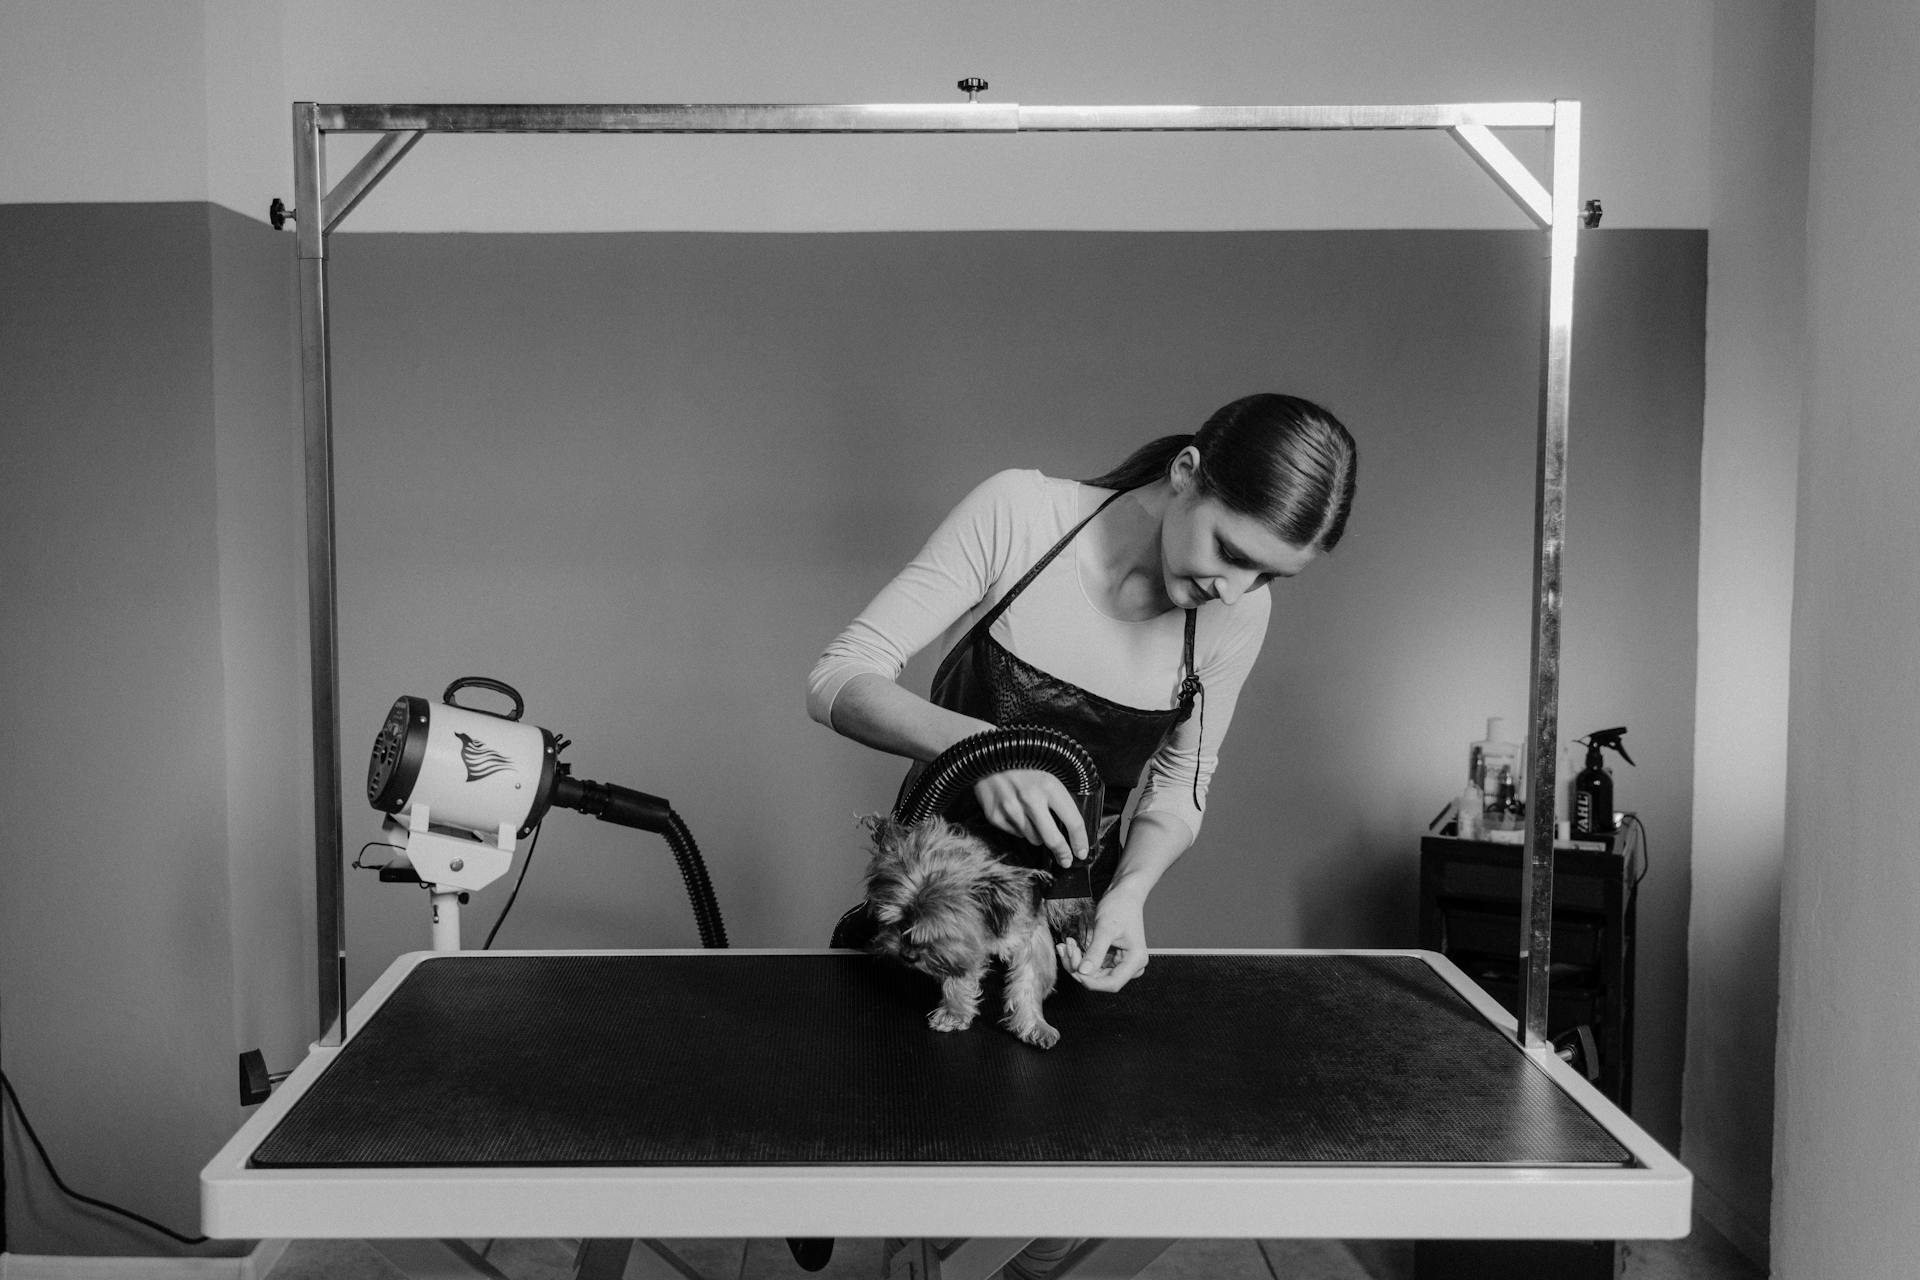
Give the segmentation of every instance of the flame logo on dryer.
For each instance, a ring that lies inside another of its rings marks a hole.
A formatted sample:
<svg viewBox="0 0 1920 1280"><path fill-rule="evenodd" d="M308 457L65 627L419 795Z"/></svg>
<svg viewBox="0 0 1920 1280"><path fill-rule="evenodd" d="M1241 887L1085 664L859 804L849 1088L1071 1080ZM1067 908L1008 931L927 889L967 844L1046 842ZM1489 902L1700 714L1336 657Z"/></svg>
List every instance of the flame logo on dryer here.
<svg viewBox="0 0 1920 1280"><path fill-rule="evenodd" d="M461 741L461 757L467 771L467 781L475 782L503 771L511 771L515 768L512 760L483 743L464 733L456 732L455 736Z"/></svg>

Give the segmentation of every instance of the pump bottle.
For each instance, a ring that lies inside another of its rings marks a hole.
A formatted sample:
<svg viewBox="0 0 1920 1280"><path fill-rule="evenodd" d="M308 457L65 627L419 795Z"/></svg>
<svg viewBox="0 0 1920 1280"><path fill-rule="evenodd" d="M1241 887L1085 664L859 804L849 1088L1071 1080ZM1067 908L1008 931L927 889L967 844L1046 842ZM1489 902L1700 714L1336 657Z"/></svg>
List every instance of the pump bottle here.
<svg viewBox="0 0 1920 1280"><path fill-rule="evenodd" d="M1584 767L1574 780L1572 800L1572 838L1582 840L1610 836L1615 833L1612 774L1606 767L1602 753L1603 748L1615 751L1630 765L1634 763L1625 751L1621 740L1628 729L1624 726L1595 732L1578 740L1587 746Z"/></svg>

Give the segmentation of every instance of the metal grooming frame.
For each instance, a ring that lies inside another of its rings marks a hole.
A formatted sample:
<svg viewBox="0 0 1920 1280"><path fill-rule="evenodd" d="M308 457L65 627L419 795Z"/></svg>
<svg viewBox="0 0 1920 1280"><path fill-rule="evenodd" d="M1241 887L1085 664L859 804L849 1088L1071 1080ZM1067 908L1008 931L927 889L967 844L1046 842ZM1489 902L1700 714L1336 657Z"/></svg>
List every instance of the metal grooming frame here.
<svg viewBox="0 0 1920 1280"><path fill-rule="evenodd" d="M1449 134L1549 237L1550 264L1543 332L1536 485L1535 551L1528 742L1530 759L1522 898L1520 1045L1539 1055L1553 1052L1546 1032L1550 953L1562 559L1575 256L1583 212L1578 200L1580 102L1359 106L1029 106L976 102L983 81L960 81L969 101L955 104L430 105L294 103L295 209L274 200L269 217L276 228L297 221L308 536L320 1045L345 1041L344 881L340 765L327 245L329 235L426 133L870 133L1441 131ZM1551 185L1539 182L1494 133L1497 128L1546 129L1551 148ZM325 138L330 133L376 133L380 139L336 185L326 185ZM1583 221L1598 224L1598 201L1589 201Z"/></svg>

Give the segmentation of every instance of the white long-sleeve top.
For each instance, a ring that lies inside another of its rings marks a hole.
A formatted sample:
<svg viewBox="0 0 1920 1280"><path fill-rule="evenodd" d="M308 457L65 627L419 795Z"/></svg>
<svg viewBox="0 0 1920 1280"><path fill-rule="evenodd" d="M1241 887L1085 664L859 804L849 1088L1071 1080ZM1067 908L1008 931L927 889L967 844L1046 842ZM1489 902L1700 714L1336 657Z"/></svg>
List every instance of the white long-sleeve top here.
<svg viewBox="0 0 1920 1280"><path fill-rule="evenodd" d="M917 555L828 646L809 674L807 703L811 718L830 727L836 695L855 675L870 672L895 681L908 659L932 642L944 654L1064 535L1100 505L1110 491L1028 470L1006 470L987 478L946 516ZM1076 537L988 629L993 638L1022 660L1063 680L1125 706L1151 710L1174 707L1184 675L1184 612L1177 608L1144 620L1117 619L1100 611L1086 587ZM1263 642L1271 609L1269 592L1258 588L1230 606L1214 600L1201 605L1196 622L1195 665L1204 687L1203 701L1149 760L1135 811L1175 816L1197 836L1206 791L1242 687Z"/></svg>

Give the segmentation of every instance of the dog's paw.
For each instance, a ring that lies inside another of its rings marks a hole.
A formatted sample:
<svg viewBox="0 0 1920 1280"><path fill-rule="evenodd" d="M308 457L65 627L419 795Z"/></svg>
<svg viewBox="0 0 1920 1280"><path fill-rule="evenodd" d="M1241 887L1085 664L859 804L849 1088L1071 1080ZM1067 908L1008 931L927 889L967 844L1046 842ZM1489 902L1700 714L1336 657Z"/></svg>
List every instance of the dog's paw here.
<svg viewBox="0 0 1920 1280"><path fill-rule="evenodd" d="M936 1031L949 1032L966 1030L973 1021L973 1014L949 1009L945 1007L937 1007L928 1014L928 1023Z"/></svg>
<svg viewBox="0 0 1920 1280"><path fill-rule="evenodd" d="M1058 1030L1044 1021L1038 1021L1034 1026L1016 1030L1015 1033L1023 1042L1043 1050L1049 1049L1058 1043L1061 1037Z"/></svg>

